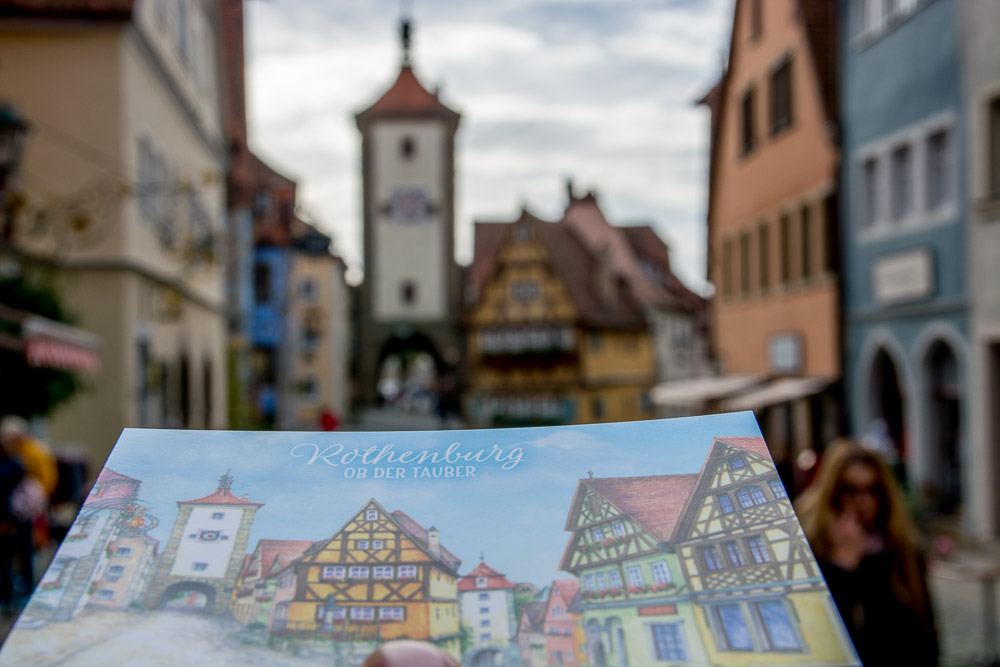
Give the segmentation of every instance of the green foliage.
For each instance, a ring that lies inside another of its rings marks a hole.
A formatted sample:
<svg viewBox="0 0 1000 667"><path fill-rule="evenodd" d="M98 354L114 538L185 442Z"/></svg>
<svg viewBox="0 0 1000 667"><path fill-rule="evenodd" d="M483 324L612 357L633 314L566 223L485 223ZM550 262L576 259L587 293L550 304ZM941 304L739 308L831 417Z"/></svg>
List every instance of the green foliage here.
<svg viewBox="0 0 1000 667"><path fill-rule="evenodd" d="M78 377L71 373L54 369L29 366L21 352L0 348L0 376L3 380L0 384L0 412L19 415L28 418L37 415L47 415L77 392L82 385ZM0 304L64 323L71 323L72 319L63 307L56 292L46 285L18 277L0 279ZM0 332L19 337L21 332L18 325L0 320Z"/></svg>
<svg viewBox="0 0 1000 667"><path fill-rule="evenodd" d="M474 643L474 630L468 626L462 624L460 627L461 632L460 643L460 654L463 655L473 647Z"/></svg>

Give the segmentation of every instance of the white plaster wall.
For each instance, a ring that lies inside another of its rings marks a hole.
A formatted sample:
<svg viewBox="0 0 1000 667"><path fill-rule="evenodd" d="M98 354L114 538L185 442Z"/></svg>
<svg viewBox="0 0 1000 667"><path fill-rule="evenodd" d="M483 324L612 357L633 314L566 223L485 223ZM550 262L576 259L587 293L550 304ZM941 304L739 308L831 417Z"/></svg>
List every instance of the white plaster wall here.
<svg viewBox="0 0 1000 667"><path fill-rule="evenodd" d="M194 508L185 527L170 574L174 576L188 576L202 578L224 578L230 559L243 513L242 510L229 506L206 506ZM230 539L208 542L189 537L193 534L197 534L199 530L219 530ZM205 562L209 566L204 570L198 571L194 570L194 563ZM212 514L221 511L224 515L222 519L212 519Z"/></svg>
<svg viewBox="0 0 1000 667"><path fill-rule="evenodd" d="M368 202L373 215L374 266L366 267L366 280L371 280L374 287L374 315L376 320L391 321L402 319L416 322L439 319L445 316L447 305L447 271L452 259L447 256L448 220L444 217L450 203L445 201L448 191L443 172L446 156L447 129L441 121L382 121L374 126L370 135L373 169L372 201ZM402 223L391 221L382 210L397 187L421 187L437 210L425 223ZM416 300L410 304L403 304L401 284L411 280L416 286ZM400 144L407 135L415 141L415 155L407 161L402 158Z"/></svg>

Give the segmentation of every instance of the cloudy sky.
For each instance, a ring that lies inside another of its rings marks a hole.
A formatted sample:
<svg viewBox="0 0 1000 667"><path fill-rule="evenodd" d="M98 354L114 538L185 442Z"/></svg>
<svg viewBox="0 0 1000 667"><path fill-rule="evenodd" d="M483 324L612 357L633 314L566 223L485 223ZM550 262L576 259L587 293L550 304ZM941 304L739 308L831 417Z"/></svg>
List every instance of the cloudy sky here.
<svg viewBox="0 0 1000 667"><path fill-rule="evenodd" d="M460 263L471 260L472 222L477 219L513 219L523 204L544 218L558 219L566 202L565 178L572 175L579 189L596 189L606 216L615 223L649 223L671 244L676 269L693 287L703 286L708 112L693 104L717 78L731 20L732 0L465 0L366 0L358 3L321 0L248 1L248 107L252 147L275 167L300 181L300 204L334 239L357 279L361 265L360 194L360 139L352 115L372 102L394 81L400 62L398 24L401 2L414 16L413 62L416 73L428 90L440 85L442 100L463 114L457 145L457 250Z"/></svg>

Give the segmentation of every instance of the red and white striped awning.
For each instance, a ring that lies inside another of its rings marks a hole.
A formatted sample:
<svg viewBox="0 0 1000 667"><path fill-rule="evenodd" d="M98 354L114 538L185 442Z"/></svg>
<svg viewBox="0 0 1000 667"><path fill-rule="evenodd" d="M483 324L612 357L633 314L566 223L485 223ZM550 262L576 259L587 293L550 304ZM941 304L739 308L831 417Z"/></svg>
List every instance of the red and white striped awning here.
<svg viewBox="0 0 1000 667"><path fill-rule="evenodd" d="M24 343L24 355L29 366L44 367L73 372L95 373L100 370L101 362L98 352L99 340L97 336L73 327L37 316L27 316L22 323L22 336Z"/></svg>

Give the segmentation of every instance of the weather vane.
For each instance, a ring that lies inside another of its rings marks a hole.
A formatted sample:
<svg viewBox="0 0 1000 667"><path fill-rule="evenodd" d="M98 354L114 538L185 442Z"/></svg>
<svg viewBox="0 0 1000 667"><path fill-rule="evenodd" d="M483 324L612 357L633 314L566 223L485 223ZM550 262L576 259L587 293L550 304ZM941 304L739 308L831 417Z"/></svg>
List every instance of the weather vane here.
<svg viewBox="0 0 1000 667"><path fill-rule="evenodd" d="M409 66L411 61L410 54L412 35L412 3L408 0L401 0L400 5L400 34L402 45L402 50L403 66Z"/></svg>

